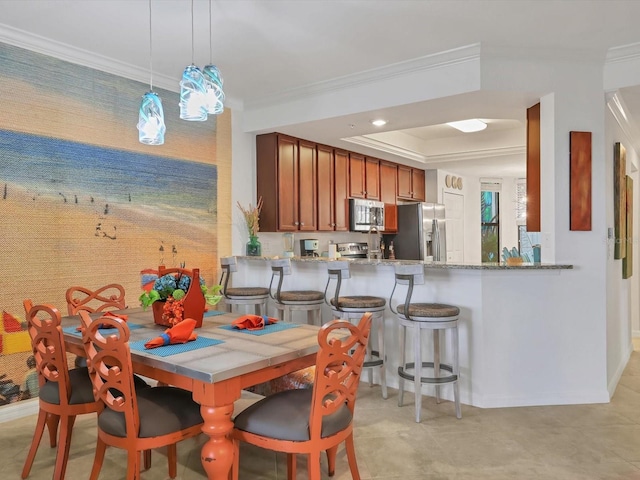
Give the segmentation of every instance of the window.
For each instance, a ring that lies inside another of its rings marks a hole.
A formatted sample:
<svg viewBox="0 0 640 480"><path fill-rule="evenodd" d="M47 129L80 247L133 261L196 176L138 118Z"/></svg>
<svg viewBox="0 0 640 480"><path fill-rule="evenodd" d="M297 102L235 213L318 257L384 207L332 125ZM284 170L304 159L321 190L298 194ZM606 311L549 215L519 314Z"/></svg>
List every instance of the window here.
<svg viewBox="0 0 640 480"><path fill-rule="evenodd" d="M500 262L500 235L499 212L499 196L500 184L494 184L482 183L481 190L481 262Z"/></svg>

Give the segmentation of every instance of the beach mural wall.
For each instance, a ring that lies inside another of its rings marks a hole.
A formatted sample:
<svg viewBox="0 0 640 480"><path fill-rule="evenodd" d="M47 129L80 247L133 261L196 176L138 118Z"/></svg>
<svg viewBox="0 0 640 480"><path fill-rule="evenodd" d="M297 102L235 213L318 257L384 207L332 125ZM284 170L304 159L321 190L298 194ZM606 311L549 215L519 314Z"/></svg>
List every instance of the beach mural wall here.
<svg viewBox="0 0 640 480"><path fill-rule="evenodd" d="M0 43L0 267L1 271L0 294L0 406L29 396L26 379L30 372L30 345L22 302L27 297L35 303L50 303L66 314L65 290L74 284L94 288L110 283L120 283L125 287L128 306L139 307L142 271L160 265L198 268L209 286L217 281L218 251L229 251L231 239L230 204L231 112L209 117L208 122L186 122L179 119L178 93L154 88L163 101L167 131L164 146L140 145L136 127L140 100L148 85L37 53ZM177 87L181 72L176 72Z"/></svg>

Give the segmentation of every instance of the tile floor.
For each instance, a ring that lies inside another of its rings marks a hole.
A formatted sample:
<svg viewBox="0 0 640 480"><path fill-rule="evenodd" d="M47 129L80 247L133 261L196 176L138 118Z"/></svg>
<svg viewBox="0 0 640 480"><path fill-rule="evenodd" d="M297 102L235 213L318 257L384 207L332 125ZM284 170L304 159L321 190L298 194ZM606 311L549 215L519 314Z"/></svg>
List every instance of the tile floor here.
<svg viewBox="0 0 640 480"><path fill-rule="evenodd" d="M415 424L411 395L406 396L406 407L397 407L397 391L391 389L388 401L381 398L379 387L361 386L356 408L355 439L361 479L443 480L520 479L525 480L640 479L640 351L634 351L611 402L607 404L489 409L463 406L463 419L456 420L453 404L447 401L437 405L432 397L423 398L422 424ZM35 423L35 416L0 424L0 449L3 459L1 479L19 479ZM92 463L95 438L94 419L90 415L78 418L75 425L66 479L87 479ZM241 452L241 480L281 480L286 478L285 456L243 445ZM178 480L205 479L199 458L199 449L204 439L200 437L179 443ZM124 479L126 459L123 451L108 448L100 480ZM39 450L30 476L32 480L51 479L55 450L48 448L45 440ZM164 452L154 452L151 469L142 473L142 479L168 479ZM339 451L335 480L351 479L345 453L342 447ZM302 458L297 479L307 478ZM328 478L324 462L323 479Z"/></svg>

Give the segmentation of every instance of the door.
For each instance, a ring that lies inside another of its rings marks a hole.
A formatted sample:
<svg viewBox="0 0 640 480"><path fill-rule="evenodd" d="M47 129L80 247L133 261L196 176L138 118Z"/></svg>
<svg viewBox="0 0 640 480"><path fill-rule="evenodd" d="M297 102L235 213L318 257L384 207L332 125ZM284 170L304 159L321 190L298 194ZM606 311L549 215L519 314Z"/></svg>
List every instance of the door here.
<svg viewBox="0 0 640 480"><path fill-rule="evenodd" d="M283 231L293 231L298 230L298 151L298 143L296 139L282 136L278 136L278 206L278 230Z"/></svg>
<svg viewBox="0 0 640 480"><path fill-rule="evenodd" d="M443 192L443 199L445 207L446 223L446 243L447 253L446 258L448 263L456 263L464 261L464 195L446 192Z"/></svg>

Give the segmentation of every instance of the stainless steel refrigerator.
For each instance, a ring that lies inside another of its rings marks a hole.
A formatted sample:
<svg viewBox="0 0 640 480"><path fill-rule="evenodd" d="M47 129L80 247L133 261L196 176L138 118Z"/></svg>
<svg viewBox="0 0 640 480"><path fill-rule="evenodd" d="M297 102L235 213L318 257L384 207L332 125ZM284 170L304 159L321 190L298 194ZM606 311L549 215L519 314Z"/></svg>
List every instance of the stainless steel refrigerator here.
<svg viewBox="0 0 640 480"><path fill-rule="evenodd" d="M398 205L397 209L398 215L398 232L393 240L396 259L409 260L423 260L433 257L433 261L440 262L446 262L447 255L446 244L445 210L443 204L429 203L417 203L413 204Z"/></svg>

